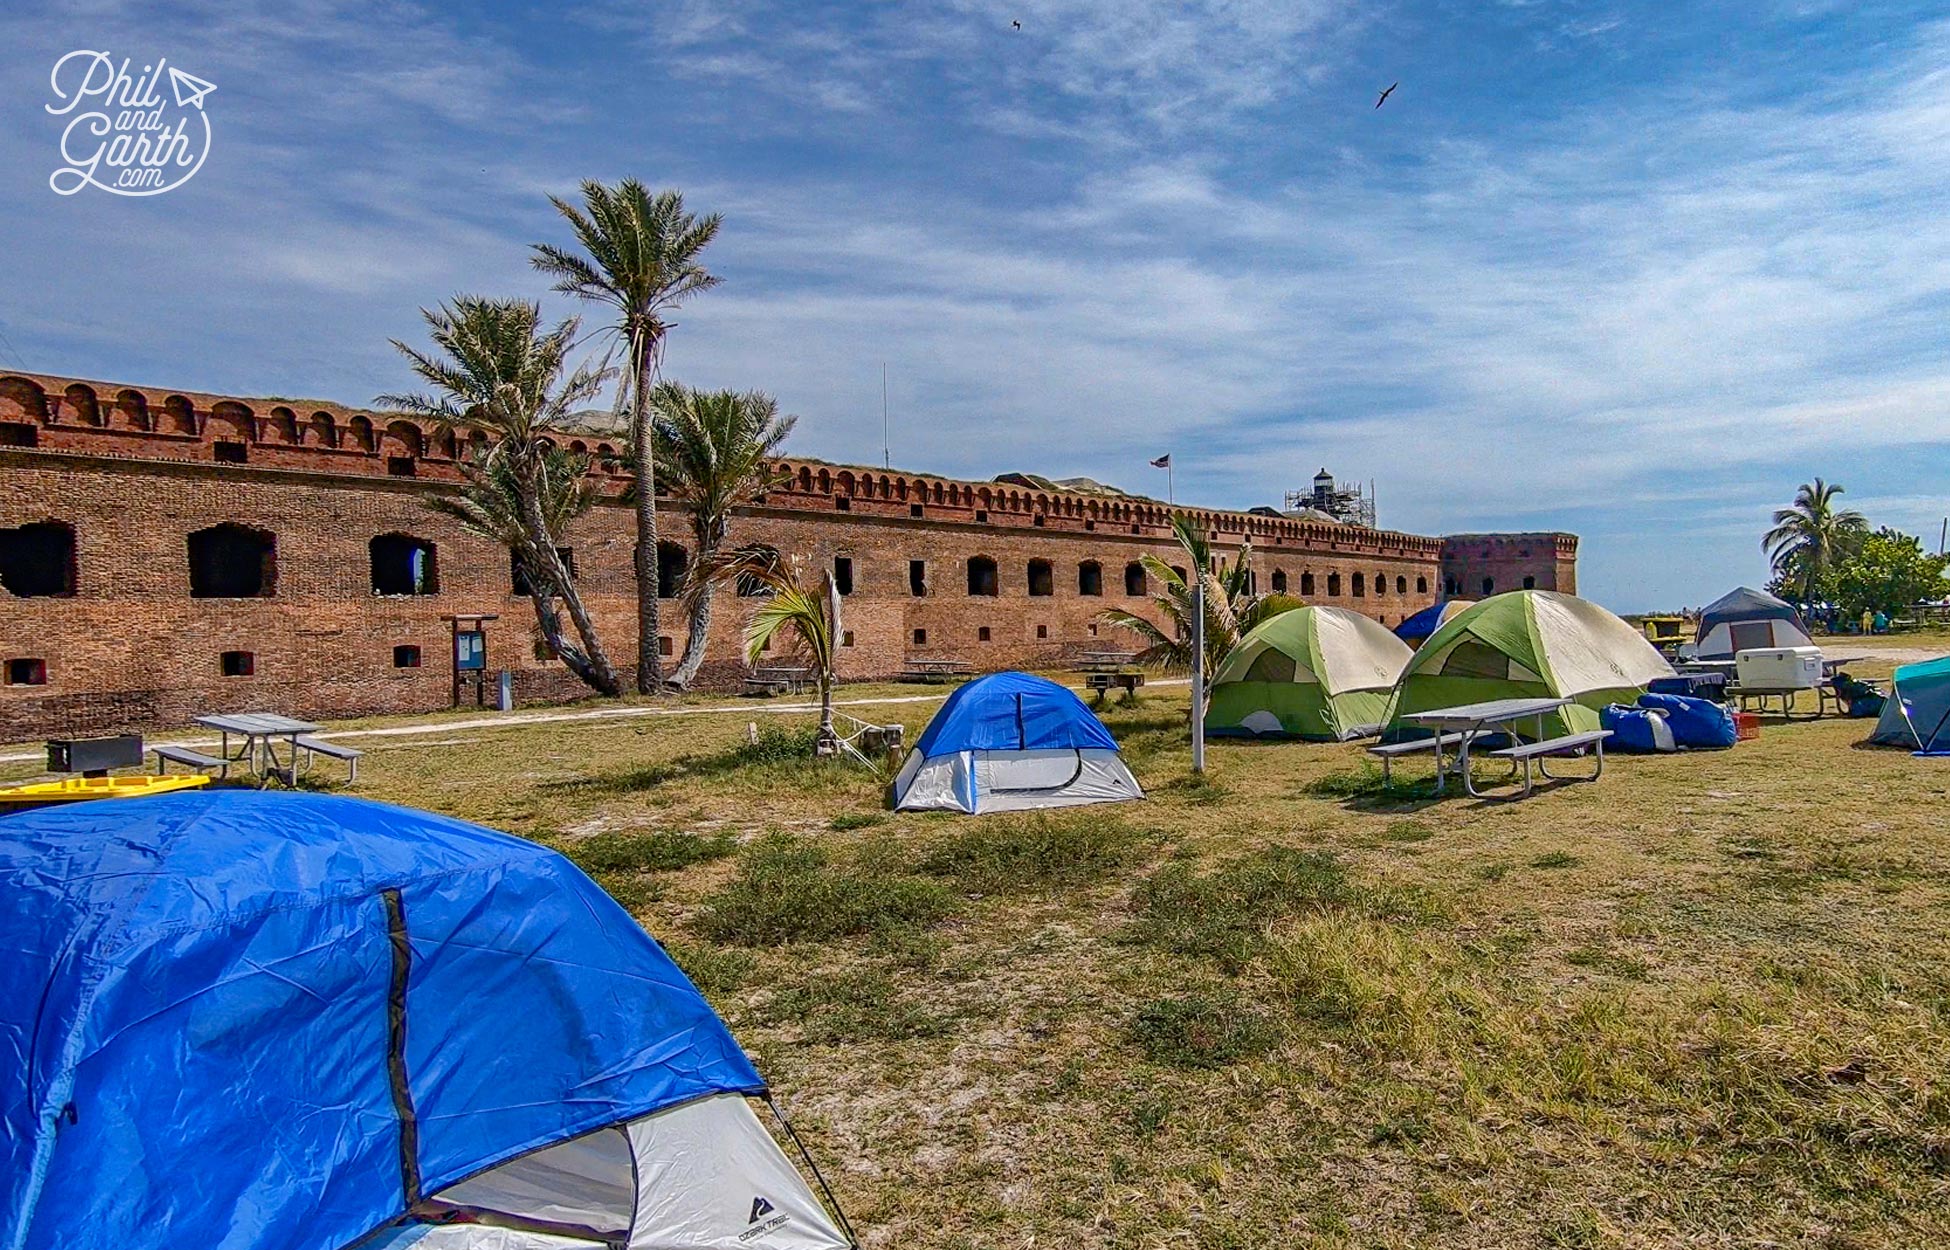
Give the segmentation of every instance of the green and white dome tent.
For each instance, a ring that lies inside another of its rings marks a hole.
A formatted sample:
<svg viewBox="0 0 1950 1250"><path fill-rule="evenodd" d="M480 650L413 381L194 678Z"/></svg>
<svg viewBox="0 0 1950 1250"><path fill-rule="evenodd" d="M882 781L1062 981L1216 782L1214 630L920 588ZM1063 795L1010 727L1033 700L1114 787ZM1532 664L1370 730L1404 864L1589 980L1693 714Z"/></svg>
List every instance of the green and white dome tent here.
<svg viewBox="0 0 1950 1250"><path fill-rule="evenodd" d="M1392 688L1413 652L1384 626L1360 614L1341 608L1308 606L1278 614L1253 629L1232 650L1213 678L1206 720L1206 733L1218 736L1275 736L1339 742L1378 733Z"/></svg>
<svg viewBox="0 0 1950 1250"><path fill-rule="evenodd" d="M1416 651L1401 676L1385 718L1390 731L1413 728L1401 725L1403 715L1497 699L1569 696L1575 702L1545 719L1544 730L1550 736L1599 729L1600 710L1609 703L1634 703L1654 679L1674 675L1670 665L1637 629L1593 602L1558 592L1527 590L1500 594L1478 602L1449 620Z"/></svg>

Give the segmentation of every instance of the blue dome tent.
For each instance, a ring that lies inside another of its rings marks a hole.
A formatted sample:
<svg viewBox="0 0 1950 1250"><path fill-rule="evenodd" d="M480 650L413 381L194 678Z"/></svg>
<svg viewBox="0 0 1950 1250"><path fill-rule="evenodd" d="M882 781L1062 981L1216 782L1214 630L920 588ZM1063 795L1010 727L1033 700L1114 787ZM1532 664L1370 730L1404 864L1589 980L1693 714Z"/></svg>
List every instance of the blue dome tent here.
<svg viewBox="0 0 1950 1250"><path fill-rule="evenodd" d="M1412 647L1418 647L1447 621L1472 605L1476 601L1456 599L1440 601L1409 616L1394 628L1395 635Z"/></svg>
<svg viewBox="0 0 1950 1250"><path fill-rule="evenodd" d="M976 813L1047 808L1143 798L1141 789L1120 756L1115 738L1070 689L1040 677L1018 672L999 672L970 681L948 697L909 755L893 786L895 806L902 810L935 809Z"/></svg>
<svg viewBox="0 0 1950 1250"><path fill-rule="evenodd" d="M7 1250L341 1250L352 1245L481 1248L718 1246L799 1250L851 1246L750 1109L766 1086L714 1012L649 934L570 862L540 845L425 812L343 797L215 790L49 808L0 819L0 1246Z"/></svg>

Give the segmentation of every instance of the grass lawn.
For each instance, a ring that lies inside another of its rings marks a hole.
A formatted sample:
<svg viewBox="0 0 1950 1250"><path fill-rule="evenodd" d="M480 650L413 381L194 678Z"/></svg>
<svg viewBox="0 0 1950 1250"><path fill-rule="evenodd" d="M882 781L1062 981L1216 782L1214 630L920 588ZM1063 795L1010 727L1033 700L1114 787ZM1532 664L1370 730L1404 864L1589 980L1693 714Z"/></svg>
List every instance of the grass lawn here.
<svg viewBox="0 0 1950 1250"><path fill-rule="evenodd" d="M1151 798L1039 818L893 815L884 811L883 784L856 767L801 758L806 719L737 714L529 723L366 741L358 794L441 810L549 842L581 862L671 948L770 1077L870 1245L882 1248L1724 1246L1915 1247L1950 1243L1950 765L1858 746L1868 722L1774 723L1732 752L1609 760L1605 777L1503 807L1382 790L1356 746L1213 744L1207 778L1189 775L1183 687L1155 687L1140 703L1104 713ZM932 703L855 709L920 733Z"/></svg>

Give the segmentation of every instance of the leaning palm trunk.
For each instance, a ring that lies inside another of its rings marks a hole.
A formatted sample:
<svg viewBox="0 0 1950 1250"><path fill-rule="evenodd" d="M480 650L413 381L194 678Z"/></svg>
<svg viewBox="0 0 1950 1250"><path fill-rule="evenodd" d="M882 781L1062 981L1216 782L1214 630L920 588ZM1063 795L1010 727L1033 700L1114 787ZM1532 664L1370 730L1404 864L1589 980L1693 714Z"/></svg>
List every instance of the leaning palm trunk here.
<svg viewBox="0 0 1950 1250"><path fill-rule="evenodd" d="M694 681L706 658L707 641L714 608L715 585L707 582L696 589L690 608L686 647L683 659L670 676L670 684L681 689L686 688ZM700 553L700 563L709 555L716 555L712 553Z"/></svg>
<svg viewBox="0 0 1950 1250"><path fill-rule="evenodd" d="M554 636L548 638L553 609L537 618L550 645L577 676L602 694L613 697L621 693L620 682L584 604L549 531L540 502L539 489L532 483L520 493L525 530L525 557L531 570L538 570L568 611L581 648L563 648L559 621L555 622Z"/></svg>

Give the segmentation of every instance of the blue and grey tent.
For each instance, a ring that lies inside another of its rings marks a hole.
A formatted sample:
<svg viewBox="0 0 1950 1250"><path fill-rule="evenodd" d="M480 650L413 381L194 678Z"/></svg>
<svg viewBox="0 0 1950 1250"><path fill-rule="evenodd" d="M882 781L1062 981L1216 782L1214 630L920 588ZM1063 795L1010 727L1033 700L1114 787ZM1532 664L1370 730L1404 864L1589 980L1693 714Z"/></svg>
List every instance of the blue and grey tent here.
<svg viewBox="0 0 1950 1250"><path fill-rule="evenodd" d="M1701 610L1696 642L1686 653L1701 660L1727 660L1746 650L1814 646L1796 607L1764 591L1742 586L1736 588Z"/></svg>
<svg viewBox="0 0 1950 1250"><path fill-rule="evenodd" d="M1119 753L1115 738L1070 689L1040 677L1018 672L1002 672L978 678L955 690L936 714L903 765L893 787L894 805L901 810L934 809L975 813L1046 808L1143 798L1142 792Z"/></svg>
<svg viewBox="0 0 1950 1250"><path fill-rule="evenodd" d="M1950 754L1950 656L1898 667L1894 672L1891 692L1869 741L1876 744L1903 747L1925 754Z"/></svg>
<svg viewBox="0 0 1950 1250"><path fill-rule="evenodd" d="M767 1088L725 1026L656 941L568 860L536 844L428 813L344 797L223 790L78 804L0 819L0 1245L7 1250L332 1250L360 1246L533 1250L575 1247L839 1248L851 1245L751 1109Z"/></svg>
<svg viewBox="0 0 1950 1250"><path fill-rule="evenodd" d="M1450 619L1474 603L1470 600L1456 599L1439 602L1410 615L1394 628L1395 635L1412 647L1417 647Z"/></svg>

